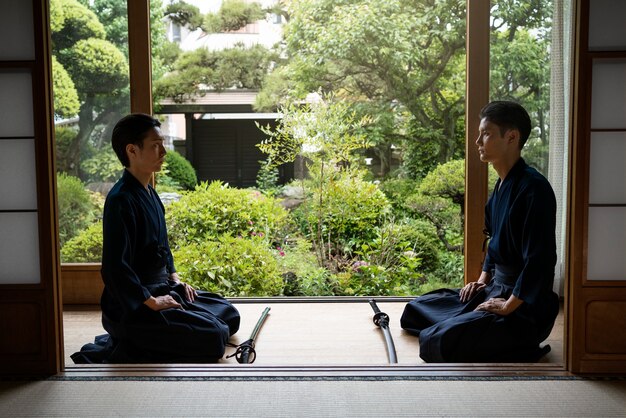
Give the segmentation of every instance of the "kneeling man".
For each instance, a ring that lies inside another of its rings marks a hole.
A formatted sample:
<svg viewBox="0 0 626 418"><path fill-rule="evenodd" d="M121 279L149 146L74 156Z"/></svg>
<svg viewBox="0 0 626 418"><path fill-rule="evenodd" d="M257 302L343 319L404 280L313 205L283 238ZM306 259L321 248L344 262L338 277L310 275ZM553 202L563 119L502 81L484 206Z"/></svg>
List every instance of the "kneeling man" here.
<svg viewBox="0 0 626 418"><path fill-rule="evenodd" d="M530 117L523 107L513 102L495 101L481 109L479 135L476 141L481 161L491 163L498 174L499 178L485 208L485 226L490 239L482 273L476 282L469 283L459 291L442 289L418 297L407 305L401 319L401 327L420 338L420 358L428 362L534 362L550 350L549 345L541 349L539 344L549 336L559 309L558 296L552 291L556 258L555 230L556 216L556 198L547 179L521 159L521 151L531 131Z"/></svg>
<svg viewBox="0 0 626 418"><path fill-rule="evenodd" d="M215 362L223 356L228 338L238 330L240 321L239 313L230 303L219 295L198 291L179 279L168 242L163 205L150 182L153 172L160 171L166 154L158 120L146 114L131 114L121 119L115 126L112 136L113 149L125 168L122 178L116 183L106 198L103 219L103 237L102 276L105 286L101 299L102 323L108 334L97 338L95 344L88 344L72 356L76 363L95 362L115 363L144 362Z"/></svg>

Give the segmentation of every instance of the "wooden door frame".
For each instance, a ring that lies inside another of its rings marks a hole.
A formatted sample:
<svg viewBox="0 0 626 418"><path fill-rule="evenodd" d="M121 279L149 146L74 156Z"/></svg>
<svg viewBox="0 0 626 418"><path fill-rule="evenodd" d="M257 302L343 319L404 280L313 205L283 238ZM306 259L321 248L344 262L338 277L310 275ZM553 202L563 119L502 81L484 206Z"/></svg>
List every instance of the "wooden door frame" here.
<svg viewBox="0 0 626 418"><path fill-rule="evenodd" d="M596 281L587 279L588 231L590 165L592 96L592 65L594 60L605 59L626 58L626 51L591 52L588 47L589 31L590 0L577 0L576 5L576 29L573 83L572 135L570 145L571 154L569 170L571 178L568 202L569 214L567 234L568 250L568 261L566 275L569 279L566 283L566 357L568 370L577 373L626 373L626 352L623 352L623 344L615 343L615 338L619 338L619 332L624 333L621 318L626 309L626 280L616 281ZM602 349L598 350L598 344L603 345ZM617 349L610 353L611 348Z"/></svg>
<svg viewBox="0 0 626 418"><path fill-rule="evenodd" d="M567 259L566 264L565 307L566 311L565 350L566 365L557 370L552 368L555 373L580 372L609 372L603 365L603 359L590 357L584 352L585 342L584 328L586 319L584 315L587 301L601 293L601 297L608 298L611 290L601 289L607 283L590 283L585 280L586 232L588 173L588 119L590 112L589 104L590 64L581 57L586 32L579 16L587 16L589 0L576 0L576 34L574 64L573 98L574 104L570 114L575 122L572 126L570 143L572 154L569 163L570 182L567 203L568 214L566 238ZM478 108L487 101L485 87L485 62L476 61L473 53L472 58L468 58L468 83L477 83L480 92L468 91L467 114L467 131L466 146L471 147L471 134L476 131L473 120ZM486 174L476 167L476 160L470 157L475 151L471 148L468 153L466 194L486 199ZM145 47L134 53L131 47L131 74L135 74L133 79L151 79L150 55L145 53ZM140 34L131 37L149 42L149 31L146 39L146 27L137 26L134 22L139 16L146 21L149 15L143 12L149 9L149 0L133 2L133 12L129 11L129 27ZM484 25L485 9L490 10L488 0L468 0L468 30ZM151 99L150 82L131 89L131 97L139 97L131 110L151 112ZM462 367L458 365L430 366L404 370L410 374L418 374L426 369L428 373L458 370L462 373L474 373L475 367ZM466 199L467 215L482 220L482 205L468 204ZM476 247L476 243L483 238L476 239L475 230L478 225L472 224L466 232L472 231L470 239L466 238L466 251ZM55 338L49 340L55 342L62 353L61 325L57 324ZM466 271L471 272L476 268L476 257L466 252L471 261L466 261ZM468 52L480 50L477 38L472 37L472 42L468 44ZM500 369L482 367L480 373L496 374ZM58 270L58 259L53 259L51 270ZM548 368L534 369L534 373L543 374ZM44 169L51 164L49 153L48 163L42 162ZM626 361L619 360L616 365L624 365ZM279 370L272 367L270 374ZM47 6L48 0L39 0ZM52 126L50 120L48 128L49 134ZM354 368L344 368L344 373ZM54 184L49 187L54 193ZM171 371L170 367L161 369ZM301 371L308 368L296 368ZM513 369L519 372L519 366ZM137 7L144 10L137 12ZM395 372L389 368L389 373ZM233 370L227 373L237 373Z"/></svg>

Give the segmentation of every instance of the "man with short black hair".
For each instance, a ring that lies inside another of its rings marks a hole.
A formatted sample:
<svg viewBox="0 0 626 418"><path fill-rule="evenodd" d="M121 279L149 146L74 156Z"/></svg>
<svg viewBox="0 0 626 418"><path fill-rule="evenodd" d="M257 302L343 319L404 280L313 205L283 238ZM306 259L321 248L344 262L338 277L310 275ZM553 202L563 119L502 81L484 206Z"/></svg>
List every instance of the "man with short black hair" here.
<svg viewBox="0 0 626 418"><path fill-rule="evenodd" d="M477 281L469 283L460 290L442 289L418 297L407 305L401 319L401 326L409 332L419 336L421 358L428 362L535 362L551 349L548 345L542 348L538 345L549 336L559 309L558 296L552 291L556 258L555 228L556 222L556 199L548 180L521 158L521 151L531 131L530 117L524 108L517 103L506 101L494 101L485 106L480 113L479 135L476 141L481 161L491 163L499 177L485 208L485 226L490 239L482 272Z"/></svg>
<svg viewBox="0 0 626 418"><path fill-rule="evenodd" d="M146 362L215 362L223 356L228 338L239 329L240 317L236 308L221 296L197 290L181 281L176 271L168 242L163 205L150 183L153 173L160 171L166 154L159 121L147 114L130 114L117 122L112 135L112 147L125 168L123 175L107 195L103 218L103 238L102 275L105 286L101 299L102 323L108 335L98 337L95 344L89 344L71 357L76 363L95 362L113 363Z"/></svg>

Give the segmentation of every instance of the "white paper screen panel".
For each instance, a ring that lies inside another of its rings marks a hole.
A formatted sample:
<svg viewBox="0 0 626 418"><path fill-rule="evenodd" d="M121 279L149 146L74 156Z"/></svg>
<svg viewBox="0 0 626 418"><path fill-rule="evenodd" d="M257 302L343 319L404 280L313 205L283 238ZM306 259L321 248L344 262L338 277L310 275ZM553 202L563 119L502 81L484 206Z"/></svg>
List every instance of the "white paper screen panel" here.
<svg viewBox="0 0 626 418"><path fill-rule="evenodd" d="M33 21L33 10L31 1L17 0L2 0L2 24L0 24L0 37L3 41L0 44L0 61L5 61L34 60L35 55Z"/></svg>
<svg viewBox="0 0 626 418"><path fill-rule="evenodd" d="M34 284L40 282L39 245L38 216L36 212L24 212L4 213L0 212L0 231L2 231L2 237L0 241L0 284Z"/></svg>
<svg viewBox="0 0 626 418"><path fill-rule="evenodd" d="M602 60L593 62L591 129L622 129L626 128L626 62L622 60Z"/></svg>
<svg viewBox="0 0 626 418"><path fill-rule="evenodd" d="M589 204L626 204L626 132L591 132L590 159Z"/></svg>
<svg viewBox="0 0 626 418"><path fill-rule="evenodd" d="M8 138L15 137L34 137L34 130L32 79L31 74L27 71L22 70L0 71L0 137Z"/></svg>
<svg viewBox="0 0 626 418"><path fill-rule="evenodd" d="M36 176L34 139L17 139L15 140L0 140L0 197L0 210L37 210Z"/></svg>
<svg viewBox="0 0 626 418"><path fill-rule="evenodd" d="M588 236L587 280L626 280L626 207L589 207Z"/></svg>
<svg viewBox="0 0 626 418"><path fill-rule="evenodd" d="M589 48L591 51L614 50L626 49L626 2L622 0L594 0L589 2Z"/></svg>

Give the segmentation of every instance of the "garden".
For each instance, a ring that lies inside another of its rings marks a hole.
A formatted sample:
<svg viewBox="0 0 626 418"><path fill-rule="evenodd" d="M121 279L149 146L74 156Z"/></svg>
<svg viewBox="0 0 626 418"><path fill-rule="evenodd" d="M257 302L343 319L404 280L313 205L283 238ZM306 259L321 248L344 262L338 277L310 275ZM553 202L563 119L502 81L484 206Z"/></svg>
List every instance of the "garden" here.
<svg viewBox="0 0 626 418"><path fill-rule="evenodd" d="M204 12L189 2L152 0L151 13L154 108L164 98L179 102L208 93L240 89L257 91L255 111L281 114L275 126L258 126L267 139L257 145L265 155L254 188L240 189L220 181L200 182L187 158L170 149L162 171L155 176L155 186L165 204L170 244L180 276L194 286L229 296L308 296L417 295L439 287L460 287L463 281L463 247L465 184L465 0L298 0L264 3L224 0L216 11ZM56 128L57 182L62 263L100 263L102 240L101 214L106 193L123 171L109 144L113 124L129 110L128 44L125 0L51 0L54 97ZM546 173L549 136L549 50L552 1L508 1L493 1L491 97L519 101L529 110L535 127L524 151L527 161ZM282 40L272 47L236 45L219 50L184 50L166 35L169 23L188 31L200 31L204 35L233 33L256 21L282 21ZM306 175L279 185L278 167L303 161Z"/></svg>

